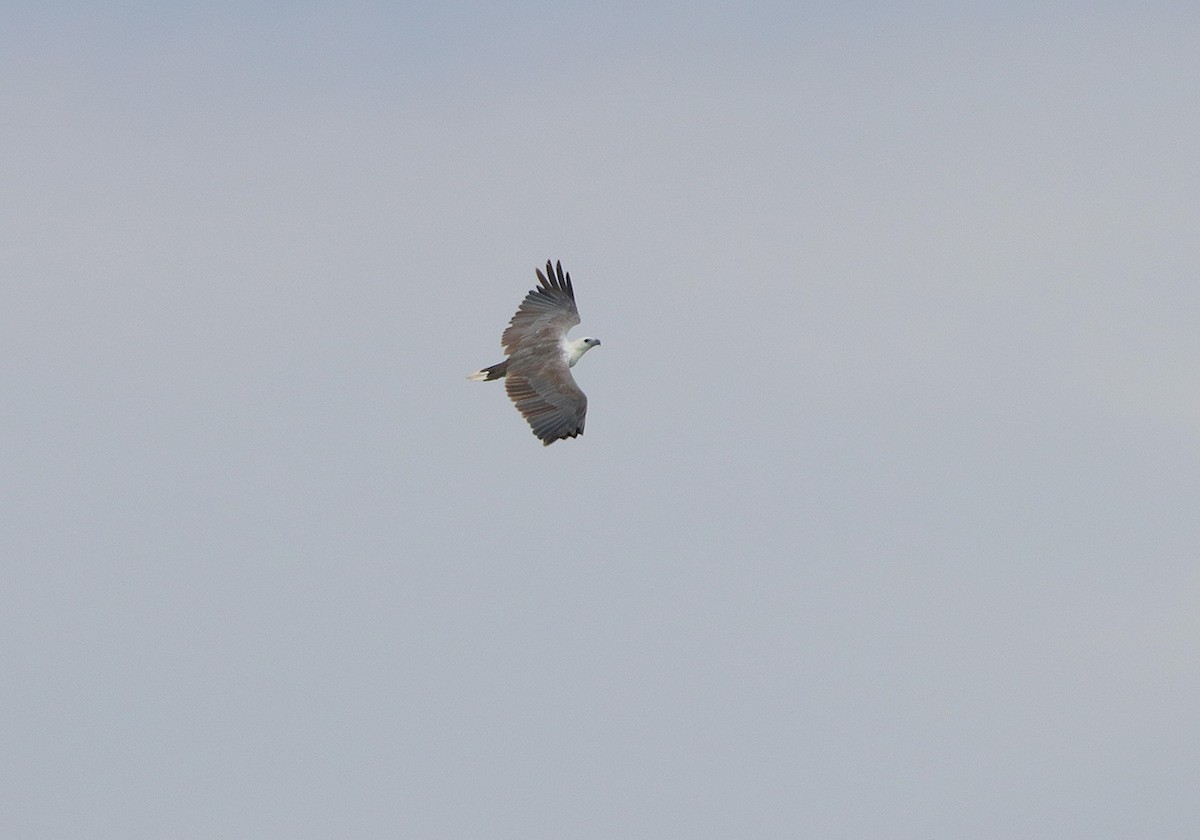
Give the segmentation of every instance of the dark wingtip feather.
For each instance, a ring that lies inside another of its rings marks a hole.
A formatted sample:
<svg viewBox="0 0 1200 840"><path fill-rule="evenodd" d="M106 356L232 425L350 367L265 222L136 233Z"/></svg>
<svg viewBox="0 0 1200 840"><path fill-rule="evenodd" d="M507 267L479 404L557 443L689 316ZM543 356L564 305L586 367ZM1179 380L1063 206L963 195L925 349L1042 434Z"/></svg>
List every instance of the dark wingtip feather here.
<svg viewBox="0 0 1200 840"><path fill-rule="evenodd" d="M552 262L548 260L546 266L546 273L549 278L548 286L553 289L565 293L574 301L573 287L571 282L569 273L564 272L561 265L561 261Z"/></svg>
<svg viewBox="0 0 1200 840"><path fill-rule="evenodd" d="M576 438L583 433L578 429L571 432L566 432L555 435L550 433L543 437L534 431L535 436L537 436L541 439L544 446L548 446L557 441Z"/></svg>
<svg viewBox="0 0 1200 840"><path fill-rule="evenodd" d="M569 273L564 273L559 262L558 267L560 282L565 290L572 300L574 299L573 287Z"/></svg>
<svg viewBox="0 0 1200 840"><path fill-rule="evenodd" d="M555 262L547 260L544 274L540 268L534 269L539 282L539 288L534 292L552 292L559 291L568 295L573 302L575 300L573 289L569 273L563 271L561 261Z"/></svg>

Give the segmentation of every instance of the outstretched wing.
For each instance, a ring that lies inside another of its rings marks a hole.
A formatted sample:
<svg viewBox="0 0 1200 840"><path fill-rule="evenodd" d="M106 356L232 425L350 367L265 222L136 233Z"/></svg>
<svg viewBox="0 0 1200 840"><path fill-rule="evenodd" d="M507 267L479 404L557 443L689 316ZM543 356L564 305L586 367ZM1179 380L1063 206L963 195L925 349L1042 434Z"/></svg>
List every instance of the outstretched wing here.
<svg viewBox="0 0 1200 840"><path fill-rule="evenodd" d="M536 270L540 286L527 294L502 336L502 345L506 354L511 355L524 348L530 348L543 343L558 346L569 330L580 322L569 274L564 273L559 262L555 269L548 260L545 274Z"/></svg>
<svg viewBox="0 0 1200 840"><path fill-rule="evenodd" d="M537 437L547 446L557 440L575 437L583 433L588 399L574 381L566 364L562 362L558 367L510 368L506 378L506 391Z"/></svg>
<svg viewBox="0 0 1200 840"><path fill-rule="evenodd" d="M575 437L583 432L587 405L587 399L572 377L562 344L569 329L580 322L569 274L564 273L560 262L553 267L548 260L545 274L538 270L539 287L528 293L503 335L501 344L509 355L505 390L537 436L546 445L560 439Z"/></svg>

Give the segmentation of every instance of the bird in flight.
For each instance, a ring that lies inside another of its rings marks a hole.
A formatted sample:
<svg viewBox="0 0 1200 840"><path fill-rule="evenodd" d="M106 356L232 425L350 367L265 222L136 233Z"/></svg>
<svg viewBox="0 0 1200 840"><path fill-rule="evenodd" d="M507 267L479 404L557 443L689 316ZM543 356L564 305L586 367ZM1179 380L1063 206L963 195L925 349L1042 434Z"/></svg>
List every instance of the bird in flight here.
<svg viewBox="0 0 1200 840"><path fill-rule="evenodd" d="M588 400L574 380L570 370L588 350L601 344L597 338L566 339L568 331L580 321L569 274L564 273L560 262L553 265L547 261L545 274L536 269L539 286L527 294L502 335L501 343L507 358L501 362L473 373L467 378L478 381L491 381L505 377L507 394L540 440L547 446L559 439L573 438L583 433Z"/></svg>

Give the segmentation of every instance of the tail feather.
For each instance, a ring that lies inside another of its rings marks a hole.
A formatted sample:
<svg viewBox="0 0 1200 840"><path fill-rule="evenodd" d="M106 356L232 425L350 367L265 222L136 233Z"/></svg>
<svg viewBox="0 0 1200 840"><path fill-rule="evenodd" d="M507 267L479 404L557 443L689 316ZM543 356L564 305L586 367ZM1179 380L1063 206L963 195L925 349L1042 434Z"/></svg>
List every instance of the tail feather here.
<svg viewBox="0 0 1200 840"><path fill-rule="evenodd" d="M474 381L490 381L502 378L507 374L508 359L497 364L480 370L468 376L468 379Z"/></svg>

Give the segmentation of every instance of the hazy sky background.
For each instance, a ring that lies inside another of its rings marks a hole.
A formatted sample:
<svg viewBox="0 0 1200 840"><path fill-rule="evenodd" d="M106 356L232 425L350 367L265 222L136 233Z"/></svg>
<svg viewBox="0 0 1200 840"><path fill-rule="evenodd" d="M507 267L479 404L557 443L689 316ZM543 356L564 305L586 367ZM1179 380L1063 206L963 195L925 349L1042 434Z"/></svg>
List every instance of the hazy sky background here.
<svg viewBox="0 0 1200 840"><path fill-rule="evenodd" d="M1194 3L344 3L37 3L7 9L0 33L0 674L0 835L16 838L1196 838L1200 832L1200 12ZM497 386L466 382L467 372L500 360L499 335L547 257L572 272L586 333L604 341L574 371L591 402L585 437L542 448Z"/></svg>

